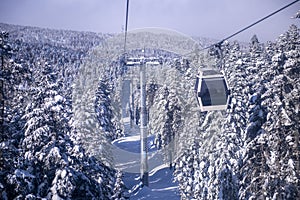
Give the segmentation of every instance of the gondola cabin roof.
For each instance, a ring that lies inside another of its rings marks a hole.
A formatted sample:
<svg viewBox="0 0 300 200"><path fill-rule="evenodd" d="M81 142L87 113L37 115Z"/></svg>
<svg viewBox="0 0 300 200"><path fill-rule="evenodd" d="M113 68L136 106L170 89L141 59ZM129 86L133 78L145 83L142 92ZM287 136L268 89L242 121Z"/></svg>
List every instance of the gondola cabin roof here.
<svg viewBox="0 0 300 200"><path fill-rule="evenodd" d="M202 70L199 75L199 76L196 77L196 81L195 88L196 96L199 107L202 112L206 111L221 110L227 109L227 108L229 101L229 97L230 91L229 91L227 82L223 74L222 73L212 69L208 69L206 70Z"/></svg>
<svg viewBox="0 0 300 200"><path fill-rule="evenodd" d="M222 76L225 76L220 72L213 69L202 69L200 72L200 76L204 77L205 78L220 76L224 77Z"/></svg>

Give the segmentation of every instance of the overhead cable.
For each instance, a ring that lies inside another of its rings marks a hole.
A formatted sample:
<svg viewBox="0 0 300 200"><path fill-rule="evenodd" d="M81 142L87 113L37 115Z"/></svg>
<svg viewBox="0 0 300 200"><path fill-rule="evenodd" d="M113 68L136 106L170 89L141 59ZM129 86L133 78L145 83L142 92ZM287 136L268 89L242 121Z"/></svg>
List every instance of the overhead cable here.
<svg viewBox="0 0 300 200"><path fill-rule="evenodd" d="M126 53L126 49L127 37L128 21L128 17L129 13L128 15L129 11L129 0L127 0L126 11L126 17L125 21L126 19L125 24L125 31L124 46L124 53Z"/></svg>
<svg viewBox="0 0 300 200"><path fill-rule="evenodd" d="M227 37L218 42L211 45L202 49L199 50L201 51L211 48L215 46L219 46L220 45L225 41L243 32L259 23L269 18L274 15L283 10L300 1L300 0L296 0L279 9L264 17L257 21L242 29Z"/></svg>

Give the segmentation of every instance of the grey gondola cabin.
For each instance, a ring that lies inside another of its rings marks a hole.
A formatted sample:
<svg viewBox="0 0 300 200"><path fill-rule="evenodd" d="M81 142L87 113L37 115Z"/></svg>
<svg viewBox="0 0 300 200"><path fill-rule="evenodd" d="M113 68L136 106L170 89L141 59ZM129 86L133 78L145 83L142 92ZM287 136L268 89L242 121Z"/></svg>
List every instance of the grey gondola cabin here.
<svg viewBox="0 0 300 200"><path fill-rule="evenodd" d="M227 82L223 74L222 73L212 69L203 69L200 73L196 78L195 90L196 94L196 98L201 112L208 111L219 110L223 110L227 109L229 103L229 99L230 91L229 91Z"/></svg>

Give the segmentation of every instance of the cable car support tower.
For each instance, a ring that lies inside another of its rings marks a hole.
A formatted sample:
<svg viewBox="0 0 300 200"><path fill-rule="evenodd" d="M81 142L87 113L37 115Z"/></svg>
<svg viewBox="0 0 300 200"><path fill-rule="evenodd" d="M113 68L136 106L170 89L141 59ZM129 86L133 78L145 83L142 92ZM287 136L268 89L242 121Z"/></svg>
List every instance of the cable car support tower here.
<svg viewBox="0 0 300 200"><path fill-rule="evenodd" d="M140 68L140 100L141 105L140 124L140 133L141 153L140 151L141 156L140 171L140 176L142 184L142 186L149 186L149 181L148 162L148 158L147 137L147 118L146 97L146 66L147 64L145 59L141 58L138 63L136 63ZM127 65L127 56L126 52L127 34L128 24L129 4L129 0L127 0L126 9L126 20L125 25L124 46L124 53L125 65ZM132 90L132 84L131 86L131 92ZM132 79L131 82L133 81Z"/></svg>

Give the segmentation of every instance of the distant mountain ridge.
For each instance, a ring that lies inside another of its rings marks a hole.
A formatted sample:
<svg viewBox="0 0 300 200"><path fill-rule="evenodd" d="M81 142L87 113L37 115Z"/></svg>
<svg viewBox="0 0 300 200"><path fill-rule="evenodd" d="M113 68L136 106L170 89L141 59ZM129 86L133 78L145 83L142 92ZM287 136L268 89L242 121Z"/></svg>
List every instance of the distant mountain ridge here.
<svg viewBox="0 0 300 200"><path fill-rule="evenodd" d="M81 31L62 29L56 29L39 27L31 26L17 25L4 23L0 23L0 27L1 31L7 31L12 37L16 38L16 36L21 35L29 40L38 41L38 40L43 41L48 41L55 40L55 43L72 42L75 36L79 41L81 37L90 37L94 43L100 43L103 39L114 36L119 33L108 33L85 31ZM199 44L200 48L203 48L218 42L220 42L216 39L198 36L189 36ZM65 36L60 38L55 37L57 34L44 34L46 33L55 33L62 34ZM32 34L27 34L30 32ZM65 40L66 41L62 41L62 39Z"/></svg>

